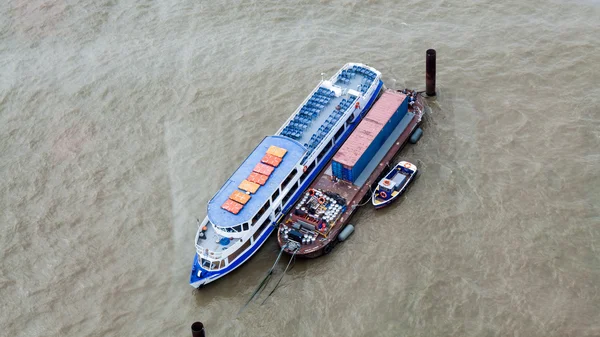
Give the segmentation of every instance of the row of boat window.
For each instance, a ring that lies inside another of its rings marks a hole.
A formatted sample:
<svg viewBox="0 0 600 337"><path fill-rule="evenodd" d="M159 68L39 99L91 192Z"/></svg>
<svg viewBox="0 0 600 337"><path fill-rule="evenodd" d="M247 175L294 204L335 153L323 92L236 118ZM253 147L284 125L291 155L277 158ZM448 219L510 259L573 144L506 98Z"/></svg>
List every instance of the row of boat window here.
<svg viewBox="0 0 600 337"><path fill-rule="evenodd" d="M281 204L285 205L290 198L304 181L309 173L314 169L317 163L321 161L321 160L343 133L352 117L348 119L345 125L338 130L335 135L333 140L329 142L327 146L318 155L316 160L313 160L296 184L290 190L283 199ZM280 193L279 187L273 194L269 200L267 200L263 206L253 218L250 223L255 224L268 209L272 202L276 200ZM243 224L229 228L221 228L228 232L239 232L249 230L249 223L244 223ZM287 187L291 179L299 172L296 168L288 175L281 185ZM263 222L267 222L266 218Z"/></svg>

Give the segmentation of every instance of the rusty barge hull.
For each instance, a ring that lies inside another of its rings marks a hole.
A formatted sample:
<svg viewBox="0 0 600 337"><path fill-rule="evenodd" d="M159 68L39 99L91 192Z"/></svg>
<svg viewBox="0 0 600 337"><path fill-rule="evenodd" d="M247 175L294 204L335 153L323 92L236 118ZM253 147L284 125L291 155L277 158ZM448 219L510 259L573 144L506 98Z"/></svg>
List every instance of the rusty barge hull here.
<svg viewBox="0 0 600 337"><path fill-rule="evenodd" d="M398 124L387 140L367 166L363 173L363 180L359 179L354 183L344 180L334 178L332 172L332 161L328 162L324 169L315 179L309 187L311 189L336 193L347 201L346 207L334 224L326 236L320 234L314 242L300 245L299 249L295 251L285 247L286 253L307 258L315 258L330 252L337 243L338 234L346 227L357 208L366 197L370 197L369 193L373 185L377 183L394 157L404 146L408 141L412 133L421 122L424 110L424 101L421 95L417 94L415 102L404 117ZM295 219L292 210L282 220L277 234L278 242L281 247L286 246L286 241L283 237L283 228L291 226Z"/></svg>

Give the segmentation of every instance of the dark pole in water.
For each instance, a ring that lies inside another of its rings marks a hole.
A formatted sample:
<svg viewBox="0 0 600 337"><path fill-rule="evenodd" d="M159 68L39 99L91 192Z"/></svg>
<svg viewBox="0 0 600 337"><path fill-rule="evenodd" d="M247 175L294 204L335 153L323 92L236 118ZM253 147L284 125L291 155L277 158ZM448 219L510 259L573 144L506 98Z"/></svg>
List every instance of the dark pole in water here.
<svg viewBox="0 0 600 337"><path fill-rule="evenodd" d="M428 49L426 53L426 92L427 96L436 96L435 84L436 80L436 51L433 49Z"/></svg>
<svg viewBox="0 0 600 337"><path fill-rule="evenodd" d="M194 322L191 326L192 333L192 337L205 337L205 331L203 323L199 322Z"/></svg>

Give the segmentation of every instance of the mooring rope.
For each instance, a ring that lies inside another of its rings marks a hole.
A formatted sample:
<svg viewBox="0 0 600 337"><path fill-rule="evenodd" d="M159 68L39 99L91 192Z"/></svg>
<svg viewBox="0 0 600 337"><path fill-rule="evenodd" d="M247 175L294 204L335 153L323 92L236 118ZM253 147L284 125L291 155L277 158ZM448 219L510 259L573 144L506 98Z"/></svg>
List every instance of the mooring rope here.
<svg viewBox="0 0 600 337"><path fill-rule="evenodd" d="M266 301L274 292L277 288L281 281L285 275L287 271L295 257L296 254L299 250L299 248L296 248L293 253L292 256L279 280L278 281L275 286L263 301L261 304L262 306Z"/></svg>
<svg viewBox="0 0 600 337"><path fill-rule="evenodd" d="M373 193L372 190L371 186L369 186L369 197L364 203L360 204L359 204L355 207L360 207L365 205L371 201L372 193Z"/></svg>
<svg viewBox="0 0 600 337"><path fill-rule="evenodd" d="M249 304L266 286L269 280L272 275L274 269L282 255L284 251L287 247L287 244L281 248L279 253L273 265L268 271L264 278L262 279L257 288L252 294L250 298L248 300L244 305L238 312L237 315L240 315L243 311Z"/></svg>

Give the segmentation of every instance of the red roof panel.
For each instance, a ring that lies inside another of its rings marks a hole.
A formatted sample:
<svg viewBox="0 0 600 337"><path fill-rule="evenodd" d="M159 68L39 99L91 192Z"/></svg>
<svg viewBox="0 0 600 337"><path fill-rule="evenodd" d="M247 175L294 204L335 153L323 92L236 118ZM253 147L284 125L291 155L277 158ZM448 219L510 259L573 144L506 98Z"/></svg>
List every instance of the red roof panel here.
<svg viewBox="0 0 600 337"><path fill-rule="evenodd" d="M238 214L243 207L244 206L230 199L229 199L222 204L221 208L226 210L234 214Z"/></svg>
<svg viewBox="0 0 600 337"><path fill-rule="evenodd" d="M247 180L254 183L264 186L268 178L269 177L255 172L251 172L247 179Z"/></svg>
<svg viewBox="0 0 600 337"><path fill-rule="evenodd" d="M253 171L257 173L264 174L262 175L270 176L274 169L272 166L267 165L260 163L259 163L254 167Z"/></svg>
<svg viewBox="0 0 600 337"><path fill-rule="evenodd" d="M261 162L267 164L271 166L276 167L281 163L282 159L282 158L276 156L268 153L262 158Z"/></svg>

